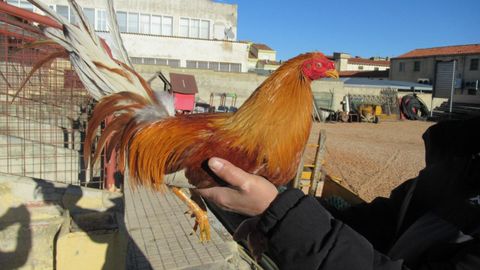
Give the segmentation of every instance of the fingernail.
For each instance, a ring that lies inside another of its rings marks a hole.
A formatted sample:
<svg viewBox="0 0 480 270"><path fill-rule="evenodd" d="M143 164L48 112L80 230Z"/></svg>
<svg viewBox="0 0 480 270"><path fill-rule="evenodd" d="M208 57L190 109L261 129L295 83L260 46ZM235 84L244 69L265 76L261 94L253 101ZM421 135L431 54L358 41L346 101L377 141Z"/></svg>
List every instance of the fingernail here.
<svg viewBox="0 0 480 270"><path fill-rule="evenodd" d="M224 165L221 161L216 158L211 158L209 161L209 166L212 170L217 171L221 170L222 169Z"/></svg>

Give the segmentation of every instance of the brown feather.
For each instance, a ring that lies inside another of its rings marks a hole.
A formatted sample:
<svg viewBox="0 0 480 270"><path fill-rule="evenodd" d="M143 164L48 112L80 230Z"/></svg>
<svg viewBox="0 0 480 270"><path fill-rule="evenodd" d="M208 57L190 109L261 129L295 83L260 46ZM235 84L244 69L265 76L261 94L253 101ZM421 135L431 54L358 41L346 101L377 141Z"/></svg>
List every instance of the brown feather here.
<svg viewBox="0 0 480 270"><path fill-rule="evenodd" d="M102 63L97 61L93 61L93 62L96 66L96 67L105 69L109 71L117 74L125 78L130 82L133 83L133 82L130 75L122 69L118 68L115 68L109 67Z"/></svg>
<svg viewBox="0 0 480 270"><path fill-rule="evenodd" d="M91 156L91 146L96 135L96 131L105 118L114 113L123 111L126 112L132 112L133 109L139 109L148 105L148 101L140 95L129 92L122 92L102 98L100 102L96 105L91 119L89 120L86 135L84 149L84 154L85 164L89 164ZM104 131L104 136L110 136L110 132L116 131L110 129L106 135ZM96 152L99 152L103 150L103 146L101 147L97 147ZM92 159L92 163L96 162Z"/></svg>
<svg viewBox="0 0 480 270"><path fill-rule="evenodd" d="M35 63L25 79L24 79L22 83L14 95L12 99L12 103L17 98L20 92L24 87L29 80L37 70L47 63L57 58L63 57L67 57L68 55L67 51L62 50L62 51L53 52L53 53L46 55L46 56Z"/></svg>

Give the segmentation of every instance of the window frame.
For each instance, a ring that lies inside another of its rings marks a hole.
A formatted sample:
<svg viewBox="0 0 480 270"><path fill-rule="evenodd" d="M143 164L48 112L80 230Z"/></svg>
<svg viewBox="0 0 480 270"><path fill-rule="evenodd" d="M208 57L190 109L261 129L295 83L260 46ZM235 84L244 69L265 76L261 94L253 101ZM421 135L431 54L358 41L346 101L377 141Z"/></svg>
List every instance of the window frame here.
<svg viewBox="0 0 480 270"><path fill-rule="evenodd" d="M116 11L117 22L119 29L120 32L124 33L128 31L128 12L122 11ZM124 29L122 29L122 25L120 23L120 19L119 21L120 16L119 15L125 16L125 22Z"/></svg>
<svg viewBox="0 0 480 270"><path fill-rule="evenodd" d="M472 58L471 60L470 58L470 62L469 69L471 71L478 71L479 69L479 58Z"/></svg>
<svg viewBox="0 0 480 270"><path fill-rule="evenodd" d="M108 25L107 15L107 11L103 9L95 9L95 30L98 31L107 31L109 30ZM103 27L104 25L104 29Z"/></svg>
<svg viewBox="0 0 480 270"><path fill-rule="evenodd" d="M416 72L420 72L421 70L421 62L419 61L414 61L413 66L413 71Z"/></svg>

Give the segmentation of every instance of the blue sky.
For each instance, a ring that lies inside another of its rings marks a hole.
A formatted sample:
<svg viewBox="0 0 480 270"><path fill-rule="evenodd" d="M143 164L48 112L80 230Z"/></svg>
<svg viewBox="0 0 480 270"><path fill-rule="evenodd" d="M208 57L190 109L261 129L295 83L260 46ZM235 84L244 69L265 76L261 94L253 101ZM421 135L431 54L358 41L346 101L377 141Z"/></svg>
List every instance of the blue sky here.
<svg viewBox="0 0 480 270"><path fill-rule="evenodd" d="M277 52L277 60L285 60L295 56L300 53L315 50L330 54L334 52L347 52L354 56L369 57L373 56L394 57L416 48L423 48L464 44L480 43L480 0L309 0L292 1L270 0L217 0L217 2L238 4L238 40L247 40L268 45Z"/></svg>

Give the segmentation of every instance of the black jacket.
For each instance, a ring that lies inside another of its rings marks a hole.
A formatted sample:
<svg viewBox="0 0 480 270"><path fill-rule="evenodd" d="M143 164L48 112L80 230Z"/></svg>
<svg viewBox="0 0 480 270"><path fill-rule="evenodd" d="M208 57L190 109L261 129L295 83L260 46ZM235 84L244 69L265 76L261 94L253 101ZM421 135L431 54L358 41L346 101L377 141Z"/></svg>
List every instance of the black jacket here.
<svg viewBox="0 0 480 270"><path fill-rule="evenodd" d="M299 190L288 190L279 195L261 217L257 228L264 233L269 240L268 254L281 269L470 269L480 270L480 158L478 154L465 154L461 155L451 155L447 158L436 158L434 163L427 161L427 167L421 171L418 177L408 181L393 190L389 198L378 198L370 203L355 206L343 211L339 211L325 206L315 198L306 196Z"/></svg>

